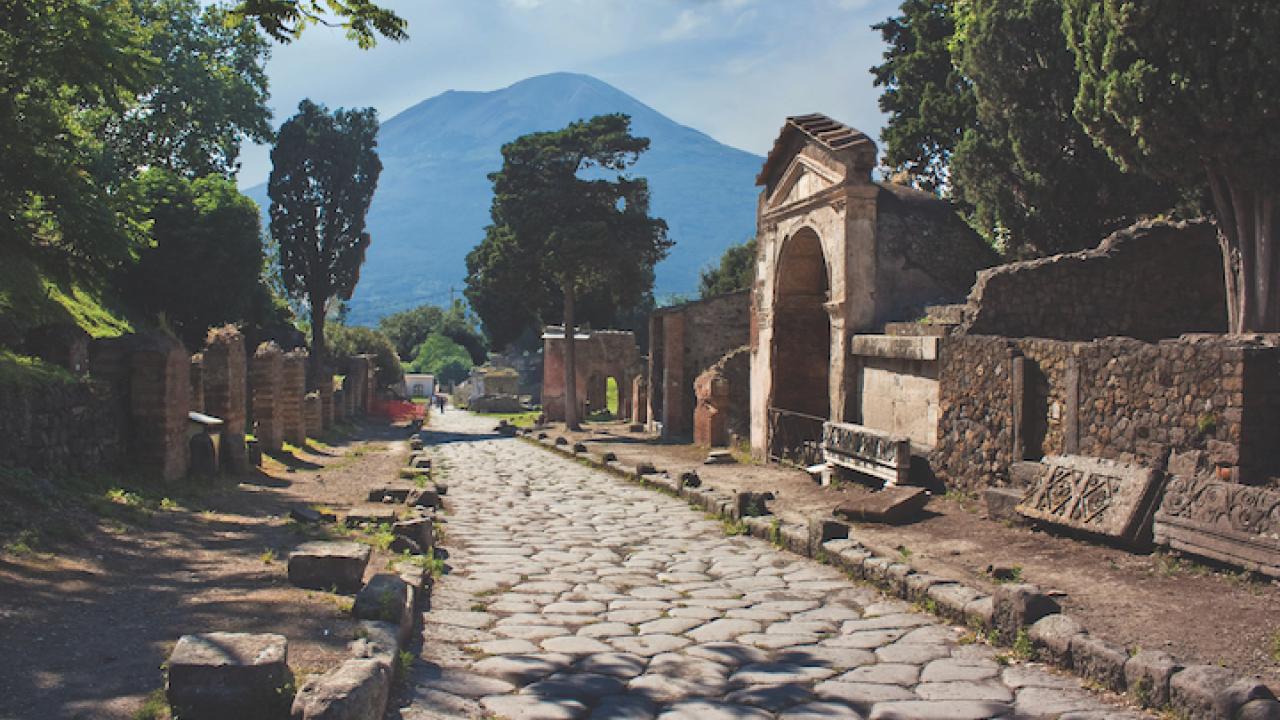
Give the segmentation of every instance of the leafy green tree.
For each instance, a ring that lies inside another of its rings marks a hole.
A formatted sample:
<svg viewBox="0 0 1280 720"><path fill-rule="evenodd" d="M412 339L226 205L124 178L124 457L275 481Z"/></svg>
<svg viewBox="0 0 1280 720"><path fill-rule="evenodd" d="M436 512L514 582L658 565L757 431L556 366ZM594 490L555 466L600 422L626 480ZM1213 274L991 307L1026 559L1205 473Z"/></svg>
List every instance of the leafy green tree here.
<svg viewBox="0 0 1280 720"><path fill-rule="evenodd" d="M85 107L123 113L134 95L144 87L157 62L146 51L141 25L126 3L89 0L0 0L0 247L9 252L30 252L43 257L48 267L92 272L127 261L135 247L145 241L145 226L136 219L127 201L104 175L105 145L86 121Z"/></svg>
<svg viewBox="0 0 1280 720"><path fill-rule="evenodd" d="M1074 111L1089 132L1122 165L1171 181L1209 188L1217 217L1227 291L1229 329L1234 332L1271 332L1280 330L1280 226L1276 218L1280 195L1280 115L1277 111L1280 87L1280 5L1270 0L1204 0L1195 4L1156 0L1143 3L1114 0L1064 0L1064 25L1081 76Z"/></svg>
<svg viewBox="0 0 1280 720"><path fill-rule="evenodd" d="M631 136L629 116L611 113L572 123L562 130L527 134L503 146L503 169L489 176L495 189L490 213L493 223L481 244L468 255L467 297L487 328L498 325L511 329L518 323L505 315L514 315L523 330L546 309L549 294L557 289L562 300L561 317L569 331L565 367L565 414L568 427L578 427L575 374L576 366L572 329L577 321L577 301L590 293L613 298L616 308L638 304L651 291L654 265L664 257L672 244L666 237L666 222L649 216L649 192L646 180L622 174L648 146L648 139ZM578 175L589 168L595 170L588 180Z"/></svg>
<svg viewBox="0 0 1280 720"><path fill-rule="evenodd" d="M956 196L972 210L971 223L990 238L999 238L1000 249L1024 255L1040 255L1092 247L1104 236L1135 221L1139 216L1168 209L1178 202L1177 193L1141 175L1124 172L1089 136L1072 114L1080 78L1062 28L1062 0L990 0L980 3L963 3L957 9L956 63L970 81L978 115L954 151L950 168Z"/></svg>
<svg viewBox="0 0 1280 720"><path fill-rule="evenodd" d="M365 327L335 325L330 331L328 340L330 344L329 354L338 368L344 367L353 356L363 354L374 355L375 379L379 387L385 388L394 386L403 381L403 369L390 339L384 334L374 329Z"/></svg>
<svg viewBox="0 0 1280 720"><path fill-rule="evenodd" d="M104 138L123 175L128 176L137 167L161 167L197 177L213 173L235 175L242 140L264 143L272 139L265 64L269 51L268 41L252 25L228 23L226 11L218 6L203 7L199 0L130 0L145 35L147 52L157 62L125 113L97 113L97 132Z"/></svg>
<svg viewBox="0 0 1280 720"><path fill-rule="evenodd" d="M397 42L407 39L407 23L393 12L369 0L241 0L233 9L233 17L252 19L272 38L283 43L288 43L297 38L311 24L345 28L347 37L364 49L375 46L378 35Z"/></svg>
<svg viewBox="0 0 1280 720"><path fill-rule="evenodd" d="M466 378L474 365L471 356L463 346L442 334L432 333L417 347L414 360L408 368L413 372L434 374L439 382L453 384Z"/></svg>
<svg viewBox="0 0 1280 720"><path fill-rule="evenodd" d="M871 69L876 86L885 88L879 100L880 109L890 117L881 134L885 166L906 177L909 184L931 192L944 192L948 186L950 157L967 128L972 127L976 118L976 107L970 82L954 64L949 46L955 34L954 8L959 0L904 0L899 8L902 14L875 25L888 47L884 54L885 62Z"/></svg>
<svg viewBox="0 0 1280 720"><path fill-rule="evenodd" d="M283 285L290 296L308 304L311 332L310 377L317 377L325 362L325 318L330 301L336 297L349 301L359 279L359 271L372 238L366 230L366 217L382 167L375 150L378 121L374 109L328 111L325 107L303 99L298 113L283 125L271 154L273 165L268 184L271 235L278 245Z"/></svg>
<svg viewBox="0 0 1280 720"><path fill-rule="evenodd" d="M720 258L719 265L705 269L700 272L700 297L706 298L752 288L755 278L756 256L756 242L754 238L744 243L733 245L726 249Z"/></svg>
<svg viewBox="0 0 1280 720"><path fill-rule="evenodd" d="M431 305L424 305L383 317L379 322L379 329L391 338L402 358L407 361L413 358L419 345L434 333L442 334L465 348L472 362L479 363L487 358L487 345L483 336L477 329L474 320L461 300L457 300L447 309Z"/></svg>
<svg viewBox="0 0 1280 720"><path fill-rule="evenodd" d="M202 344L208 328L229 323L242 323L254 320L256 299L261 290L264 259L260 238L260 222L257 204L237 190L233 182L217 174L193 180L159 168L146 171L131 189L134 200L151 225L153 245L140 252L137 262L123 267L116 283L126 304L138 314L153 318L161 314L189 348L196 349Z"/></svg>

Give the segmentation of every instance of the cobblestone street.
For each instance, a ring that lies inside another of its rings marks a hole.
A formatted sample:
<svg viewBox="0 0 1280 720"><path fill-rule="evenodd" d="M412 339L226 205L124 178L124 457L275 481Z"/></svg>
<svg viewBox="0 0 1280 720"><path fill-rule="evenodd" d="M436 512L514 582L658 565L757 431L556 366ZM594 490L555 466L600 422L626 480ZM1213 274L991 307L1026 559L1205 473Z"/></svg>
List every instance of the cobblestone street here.
<svg viewBox="0 0 1280 720"><path fill-rule="evenodd" d="M723 525L677 500L555 455L523 441L488 434L495 421L452 410L436 417L424 435L447 470L448 494L444 541L451 572L437 582L425 620L423 655L411 671L399 716L407 720L467 717L542 718L784 718L1145 718L1081 687L1078 680L1008 659L964 633L825 566L745 536L726 536Z"/></svg>

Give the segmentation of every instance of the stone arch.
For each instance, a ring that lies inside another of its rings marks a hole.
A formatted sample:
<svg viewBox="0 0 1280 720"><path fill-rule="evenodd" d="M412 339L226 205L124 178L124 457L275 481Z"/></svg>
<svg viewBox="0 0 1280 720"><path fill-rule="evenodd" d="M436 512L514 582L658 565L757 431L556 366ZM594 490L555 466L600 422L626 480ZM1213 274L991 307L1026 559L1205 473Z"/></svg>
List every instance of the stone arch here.
<svg viewBox="0 0 1280 720"><path fill-rule="evenodd" d="M827 307L831 293L830 270L819 234L809 226L804 226L783 240L778 260L773 299L774 317L769 366L772 372L769 411L775 432L770 454L777 456L792 455L800 443L821 439L821 421L831 418L830 393L832 323Z"/></svg>

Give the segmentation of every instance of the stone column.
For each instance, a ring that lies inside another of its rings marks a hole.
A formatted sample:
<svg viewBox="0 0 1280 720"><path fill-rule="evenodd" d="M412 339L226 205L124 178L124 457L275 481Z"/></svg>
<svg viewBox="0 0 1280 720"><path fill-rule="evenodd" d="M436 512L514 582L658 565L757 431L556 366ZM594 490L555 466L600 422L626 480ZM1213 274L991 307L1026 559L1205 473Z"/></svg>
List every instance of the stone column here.
<svg viewBox="0 0 1280 720"><path fill-rule="evenodd" d="M333 426L335 417L334 398L334 387L333 376L325 370L318 380L318 391L321 407L319 428L327 430Z"/></svg>
<svg viewBox="0 0 1280 720"><path fill-rule="evenodd" d="M365 355L357 355L351 358L349 368L343 384L350 415L354 417L362 417L368 412L370 378L371 356Z"/></svg>
<svg viewBox="0 0 1280 720"><path fill-rule="evenodd" d="M306 392L306 368L308 357L306 350L295 350L284 354L281 377L281 416L283 436L285 441L300 447L305 444L307 433L303 405Z"/></svg>
<svg viewBox="0 0 1280 720"><path fill-rule="evenodd" d="M206 412L203 373L203 356L198 353L190 357L189 381L190 389L189 395L190 399L189 410L197 412Z"/></svg>
<svg viewBox="0 0 1280 720"><path fill-rule="evenodd" d="M684 336L685 326L683 313L670 313L663 318L663 327L664 344L663 350L664 382L660 392L664 392L663 407L663 437L667 438L680 436L691 430L691 399L685 385L684 358Z"/></svg>
<svg viewBox="0 0 1280 720"><path fill-rule="evenodd" d="M175 480L186 475L188 463L187 427L190 402L190 358L179 341L168 335L157 333L140 337L130 357L130 448L134 464L148 472L153 472L166 480Z"/></svg>
<svg viewBox="0 0 1280 720"><path fill-rule="evenodd" d="M366 415L371 411L376 394L377 387L376 376L375 356L371 355L362 356L366 361L366 367L364 388L365 392L363 400L363 411Z"/></svg>
<svg viewBox="0 0 1280 720"><path fill-rule="evenodd" d="M283 352L273 341L259 345L251 362L251 377L253 412L256 428L255 432L260 448L265 452L280 452L283 439L283 428L280 415L281 376L282 372Z"/></svg>
<svg viewBox="0 0 1280 720"><path fill-rule="evenodd" d="M646 424L648 419L648 408L647 385L646 379L643 375L639 375L633 379L631 386L631 394L632 398L631 403L632 414L631 421L634 424Z"/></svg>
<svg viewBox="0 0 1280 720"><path fill-rule="evenodd" d="M317 434L322 427L322 417L321 398L318 391L313 391L306 394L304 398L304 427L310 429L313 435Z"/></svg>
<svg viewBox="0 0 1280 720"><path fill-rule="evenodd" d="M226 469L236 472L245 472L248 468L245 443L246 423L246 355L243 335L233 325L211 331L208 337L203 362L205 409L207 413L223 420L220 456Z"/></svg>

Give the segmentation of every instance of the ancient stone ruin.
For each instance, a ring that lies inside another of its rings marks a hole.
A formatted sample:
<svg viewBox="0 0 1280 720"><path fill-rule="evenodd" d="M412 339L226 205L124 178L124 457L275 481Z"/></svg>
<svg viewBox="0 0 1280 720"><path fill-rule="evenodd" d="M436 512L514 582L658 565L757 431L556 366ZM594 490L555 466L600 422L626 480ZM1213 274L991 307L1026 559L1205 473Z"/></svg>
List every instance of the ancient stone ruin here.
<svg viewBox="0 0 1280 720"><path fill-rule="evenodd" d="M619 389L619 417L631 417L630 399L622 389L631 387L633 380L642 370L640 355L632 331L602 330L575 332L576 390L581 412L600 410L606 407L606 382L613 377ZM544 342L543 387L543 411L549 421L564 420L564 369L565 333L562 327L551 326L546 328L542 338Z"/></svg>

